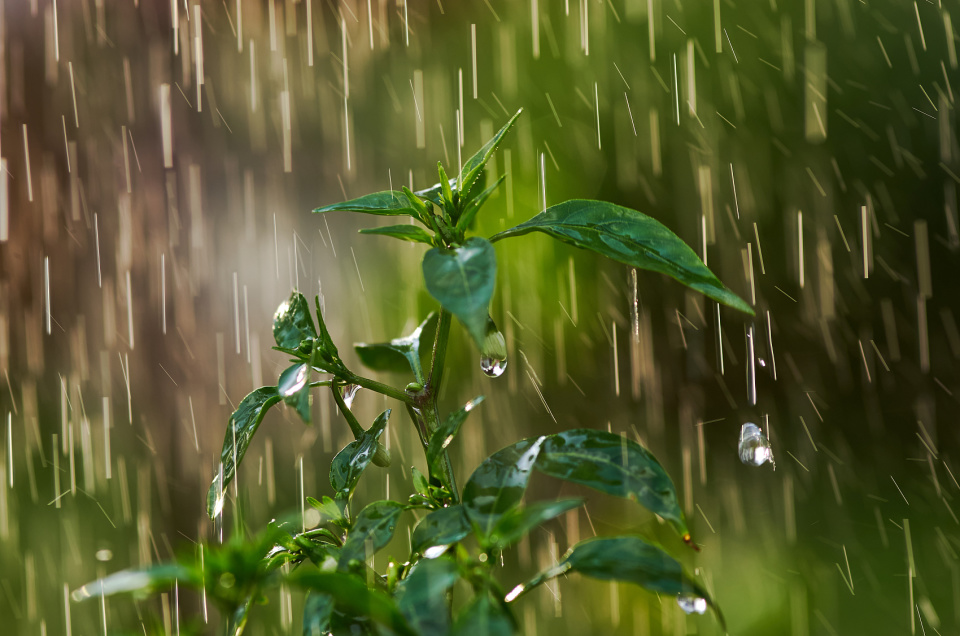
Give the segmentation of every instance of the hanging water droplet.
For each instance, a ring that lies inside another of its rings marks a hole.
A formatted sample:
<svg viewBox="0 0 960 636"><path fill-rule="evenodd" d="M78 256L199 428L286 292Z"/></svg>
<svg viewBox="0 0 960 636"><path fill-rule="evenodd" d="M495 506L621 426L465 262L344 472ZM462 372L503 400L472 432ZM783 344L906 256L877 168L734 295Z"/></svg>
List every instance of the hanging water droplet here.
<svg viewBox="0 0 960 636"><path fill-rule="evenodd" d="M281 378L280 387L281 394L285 397L293 396L303 389L307 383L309 378L309 365L304 364L299 366L292 382L288 384L286 378Z"/></svg>
<svg viewBox="0 0 960 636"><path fill-rule="evenodd" d="M692 594L685 593L678 595L677 602L682 611L688 614L694 613L699 614L703 614L706 612L708 605L706 599Z"/></svg>
<svg viewBox="0 0 960 636"><path fill-rule="evenodd" d="M771 444L768 438L756 424L750 422L743 424L741 430L739 448L739 455L742 463L752 466L760 466L769 461L775 467Z"/></svg>
<svg viewBox="0 0 960 636"><path fill-rule="evenodd" d="M481 358L480 364L482 372L489 377L499 377L505 371L507 364L506 358L501 360L491 357L485 356Z"/></svg>
<svg viewBox="0 0 960 636"><path fill-rule="evenodd" d="M505 339L493 320L488 316L484 341L481 350L481 369L486 376L491 377L499 377L505 371L507 364L507 355Z"/></svg>
<svg viewBox="0 0 960 636"><path fill-rule="evenodd" d="M348 409L352 407L352 403L361 387L356 384L346 384L343 389L343 396L344 402Z"/></svg>
<svg viewBox="0 0 960 636"><path fill-rule="evenodd" d="M766 364L765 360L761 357L757 357L757 363L760 367L765 368Z"/></svg>

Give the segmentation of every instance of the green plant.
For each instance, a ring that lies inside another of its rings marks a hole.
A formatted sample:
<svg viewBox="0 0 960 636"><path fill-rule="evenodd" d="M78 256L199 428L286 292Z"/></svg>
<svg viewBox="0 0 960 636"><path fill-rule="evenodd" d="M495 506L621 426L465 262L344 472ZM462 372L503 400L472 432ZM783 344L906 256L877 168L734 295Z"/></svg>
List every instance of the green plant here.
<svg viewBox="0 0 960 636"><path fill-rule="evenodd" d="M694 546L672 482L656 458L639 444L618 435L585 428L514 442L484 460L460 491L447 449L481 396L444 418L440 415L438 398L453 316L459 320L479 348L485 373L499 376L506 363L506 346L488 312L496 277L494 242L536 231L635 267L664 273L717 301L751 314L749 306L722 285L685 243L657 221L633 210L600 201L571 200L549 208L522 224L487 239L467 235L480 208L504 178L481 191L479 184L485 165L519 112L450 179L439 165L440 183L424 191L381 192L314 210L318 212L345 211L413 218L423 226L398 225L361 231L430 245L422 261L426 289L441 305L410 335L384 343L355 345L361 363L374 370L412 373L412 381L402 390L350 371L329 334L317 299L315 324L307 299L295 291L274 315L275 348L292 358L274 386L261 387L245 397L230 419L221 454L221 466L208 492L207 511L212 518L221 518L229 486L265 413L281 400L310 423L309 394L317 386L329 390L356 438L335 456L330 471L331 496L307 500L319 513L319 524L306 530L298 523L275 523L251 540L239 531L219 549L205 549L174 564L118 573L77 590L75 599L181 584L196 587L223 608L231 636L242 632L250 608L268 590L281 584L307 589L303 621L305 634L391 631L396 634L516 633L511 603L544 581L572 570L597 578L633 582L649 590L676 596L686 611L718 610L703 587L660 547L639 536L593 538L574 545L557 565L507 592L494 575L495 558L538 525L582 504L579 498L521 505L532 471L633 500L668 521L685 543ZM413 469L413 492L405 502L385 500L359 506L351 499L358 480L371 462L385 467L391 459L380 441L392 411L386 410L365 430L350 409L358 386L402 402L414 424L427 461L427 476ZM426 512L411 536L411 555L402 561L390 561L384 574L371 570L367 559L390 542L401 515L415 508ZM452 589L460 579L467 582L475 595L453 616Z"/></svg>

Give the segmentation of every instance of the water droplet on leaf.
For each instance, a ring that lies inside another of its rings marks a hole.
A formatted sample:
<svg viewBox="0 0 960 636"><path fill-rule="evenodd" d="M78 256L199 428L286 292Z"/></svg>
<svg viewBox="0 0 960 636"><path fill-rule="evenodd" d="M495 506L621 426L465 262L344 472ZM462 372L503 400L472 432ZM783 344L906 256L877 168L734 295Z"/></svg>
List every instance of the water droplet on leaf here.
<svg viewBox="0 0 960 636"><path fill-rule="evenodd" d="M767 437L756 424L748 422L744 424L741 429L739 448L739 455L742 463L752 466L760 466L769 461L775 467L771 444Z"/></svg>
<svg viewBox="0 0 960 636"><path fill-rule="evenodd" d="M678 595L677 602L682 611L688 614L694 613L699 614L703 614L706 612L708 605L706 599L692 594L685 594L687 593Z"/></svg>
<svg viewBox="0 0 960 636"><path fill-rule="evenodd" d="M486 356L481 358L480 366L483 373L489 377L499 377L505 371L507 364L506 359L498 359Z"/></svg>
<svg viewBox="0 0 960 636"><path fill-rule="evenodd" d="M438 557L442 555L446 552L450 545L438 545L426 549L423 554L424 558L429 559L433 559Z"/></svg>

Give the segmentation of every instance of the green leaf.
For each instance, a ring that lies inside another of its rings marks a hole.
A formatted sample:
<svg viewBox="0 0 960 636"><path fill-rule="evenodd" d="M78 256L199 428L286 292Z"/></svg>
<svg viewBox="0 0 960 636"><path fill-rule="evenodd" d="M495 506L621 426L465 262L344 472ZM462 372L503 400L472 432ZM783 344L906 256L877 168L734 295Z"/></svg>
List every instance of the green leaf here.
<svg viewBox="0 0 960 636"><path fill-rule="evenodd" d="M240 636L245 628L250 610L257 596L256 594L250 594L241 603L240 602L228 616L227 635L231 636Z"/></svg>
<svg viewBox="0 0 960 636"><path fill-rule="evenodd" d="M430 494L429 483L427 479L416 467L411 467L412 477L414 487L417 492L425 496L429 497Z"/></svg>
<svg viewBox="0 0 960 636"><path fill-rule="evenodd" d="M427 317L410 335L383 343L370 344L362 343L355 344L354 347L362 363L369 368L378 371L388 371L404 373L411 369L419 383L425 383L421 361L420 342L422 338L430 340L435 332L438 316L437 312L431 312Z"/></svg>
<svg viewBox="0 0 960 636"><path fill-rule="evenodd" d="M637 211L607 202L588 200L570 200L547 209L526 222L493 236L492 241L539 231L571 245L590 250L627 265L667 274L687 286L704 294L710 298L751 315L755 314L748 304L724 286L702 262L693 250L674 233L656 220Z"/></svg>
<svg viewBox="0 0 960 636"><path fill-rule="evenodd" d="M470 524L464 513L464 508L458 504L432 511L422 519L412 534L411 541L412 552L426 556L426 552L431 548L444 548L461 540L469 534L471 530Z"/></svg>
<svg viewBox="0 0 960 636"><path fill-rule="evenodd" d="M319 336L322 350L327 353L327 357L328 361L338 361L339 357L338 350L327 329L322 313L319 295L315 297L315 306L319 329Z"/></svg>
<svg viewBox="0 0 960 636"><path fill-rule="evenodd" d="M396 216L407 215L417 217L417 212L402 192L392 191L385 191L366 195L358 198L314 209L313 213L322 213L334 211L345 211L387 216Z"/></svg>
<svg viewBox="0 0 960 636"><path fill-rule="evenodd" d="M442 208L443 206L443 184L438 183L426 189L418 191L415 194L421 198L429 201ZM448 179L448 186L452 189L456 188L456 179Z"/></svg>
<svg viewBox="0 0 960 636"><path fill-rule="evenodd" d="M307 593L304 604L303 623L303 636L315 636L328 633L328 629L334 608L334 600L331 595L311 590Z"/></svg>
<svg viewBox="0 0 960 636"><path fill-rule="evenodd" d="M195 585L200 585L200 574L195 569L176 563L168 563L137 570L123 570L86 584L74 591L71 595L73 602L80 602L88 599L114 595L120 593L136 593L146 595L157 590L173 586L178 581Z"/></svg>
<svg viewBox="0 0 960 636"><path fill-rule="evenodd" d="M450 414L431 436L426 454L428 465L432 474L439 474L439 468L436 467L436 463L443 453L459 432L463 423L472 409L484 401L484 396L479 396L469 402L457 411Z"/></svg>
<svg viewBox="0 0 960 636"><path fill-rule="evenodd" d="M463 213L457 223L457 228L464 231L470 228L473 221L480 209L486 202L492 194L505 179L505 174L496 180L493 184L471 200L466 205Z"/></svg>
<svg viewBox="0 0 960 636"><path fill-rule="evenodd" d="M242 460L262 420L269 408L282 399L276 386L260 387L246 396L241 402L229 420L221 453L221 462L222 470L218 471L208 491L207 500L207 513L212 518L218 516L222 510L226 488L234 477L237 467Z"/></svg>
<svg viewBox="0 0 960 636"><path fill-rule="evenodd" d="M480 173L504 136L509 130L522 112L522 108L476 153L465 162L457 179L457 190L460 194L460 205L465 206L469 201L469 195Z"/></svg>
<svg viewBox="0 0 960 636"><path fill-rule="evenodd" d="M428 292L446 309L458 317L479 346L482 346L485 336L489 305L493 293L496 277L496 258L491 242L479 237L471 237L462 246L452 250L433 248L426 253L423 260L423 273Z"/></svg>
<svg viewBox="0 0 960 636"><path fill-rule="evenodd" d="M477 529L480 537L486 539L503 515L519 504L525 492L529 477L546 436L541 438L523 440L498 451L483 461L470 477L463 490L463 505L468 517Z"/></svg>
<svg viewBox="0 0 960 636"><path fill-rule="evenodd" d="M393 237L402 240L433 245L433 238L424 230L418 226L408 225L395 225L390 226L360 229L359 233L364 234L381 235Z"/></svg>
<svg viewBox="0 0 960 636"><path fill-rule="evenodd" d="M500 601L491 598L489 594L484 592L474 597L472 601L461 611L457 618L452 632L458 636L511 636L516 633L516 625L509 612Z"/></svg>
<svg viewBox="0 0 960 636"><path fill-rule="evenodd" d="M505 514L491 531L490 538L491 546L501 550L513 544L539 525L583 504L584 499L564 499L564 500L536 502L519 509L514 509Z"/></svg>
<svg viewBox="0 0 960 636"><path fill-rule="evenodd" d="M639 503L670 522L682 537L689 534L685 518L678 502L675 488L670 478L654 456L644 448L628 438L603 431L587 429L576 429L549 436L542 446L536 465L537 470L553 477L587 486L609 494L630 499Z"/></svg>
<svg viewBox="0 0 960 636"><path fill-rule="evenodd" d="M283 371L279 378L277 389L285 404L294 408L302 420L309 425L311 421L309 395L310 391L310 364L296 364Z"/></svg>
<svg viewBox="0 0 960 636"><path fill-rule="evenodd" d="M341 549L339 565L340 570L348 569L352 560L364 561L366 557L387 545L393 536L399 516L407 508L399 502L384 500L371 503L358 514L355 523Z"/></svg>
<svg viewBox="0 0 960 636"><path fill-rule="evenodd" d="M278 347L295 351L303 340L317 338L317 333L311 317L308 304L303 295L298 292L294 291L288 300L284 301L275 312L273 326L274 337Z"/></svg>
<svg viewBox="0 0 960 636"><path fill-rule="evenodd" d="M420 560L405 579L398 584L396 595L398 607L409 623L421 636L442 636L449 633L451 620L450 615L450 606L447 600L447 593L460 577L459 568L453 560L442 558Z"/></svg>
<svg viewBox="0 0 960 636"><path fill-rule="evenodd" d="M335 457L331 465L330 474L330 482L338 498L344 500L349 499L360 477L372 459L378 448L378 439L385 430L391 411L387 408L360 437L343 448Z"/></svg>
<svg viewBox="0 0 960 636"><path fill-rule="evenodd" d="M342 511L335 501L327 496L323 496L321 501L309 496L306 499L309 504L321 513L321 523L326 522L331 522L341 526L345 523Z"/></svg>
<svg viewBox="0 0 960 636"><path fill-rule="evenodd" d="M398 609L392 599L381 592L367 587L365 581L352 575L336 572L323 572L313 571L294 574L287 581L301 588L328 594L333 597L337 611L356 617L367 617L401 636L417 636Z"/></svg>

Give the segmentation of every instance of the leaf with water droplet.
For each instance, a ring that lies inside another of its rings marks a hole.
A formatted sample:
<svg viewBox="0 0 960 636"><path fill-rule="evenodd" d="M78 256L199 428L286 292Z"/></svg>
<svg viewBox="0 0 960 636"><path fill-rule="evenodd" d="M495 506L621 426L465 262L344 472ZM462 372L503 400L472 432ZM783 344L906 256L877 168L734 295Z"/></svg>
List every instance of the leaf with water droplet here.
<svg viewBox="0 0 960 636"><path fill-rule="evenodd" d="M493 294L496 278L496 257L492 246L485 238L471 237L462 246L451 250L434 248L425 253L422 268L427 290L444 308L456 316L464 325L479 347L483 346L486 330L489 304Z"/></svg>
<svg viewBox="0 0 960 636"><path fill-rule="evenodd" d="M463 490L463 506L470 520L476 528L480 538L486 539L503 515L519 504L525 492L531 471L546 437L523 440L498 451L483 461L470 477Z"/></svg>
<svg viewBox="0 0 960 636"><path fill-rule="evenodd" d="M549 436L543 444L536 465L537 470L553 477L587 486L609 494L630 499L639 503L670 522L681 536L688 535L686 520L678 502L675 488L669 476L654 456L639 444L620 435L589 429L576 429Z"/></svg>
<svg viewBox="0 0 960 636"><path fill-rule="evenodd" d="M309 394L310 364L296 364L283 371L279 377L277 388L282 397L284 403L294 408L302 420L307 424L311 423Z"/></svg>
<svg viewBox="0 0 960 636"><path fill-rule="evenodd" d="M471 527L461 504L433 510L423 518L412 533L411 540L411 548L412 552L424 555L428 549L440 546L446 547L463 539L470 533Z"/></svg>
<svg viewBox="0 0 960 636"><path fill-rule="evenodd" d="M222 471L218 471L208 491L207 500L207 513L213 519L221 512L227 485L232 481L237 467L242 460L262 420L269 408L281 400L281 396L276 386L260 387L246 396L238 406L229 420L221 452L221 461Z"/></svg>
<svg viewBox="0 0 960 636"><path fill-rule="evenodd" d="M460 578L460 573L456 562L446 557L440 557L435 559L424 559L417 562L405 579L398 584L395 596L399 609L413 628L423 636L446 636L449 632L451 620L450 605L447 601L447 593Z"/></svg>
<svg viewBox="0 0 960 636"><path fill-rule="evenodd" d="M457 190L459 194L459 203L462 209L472 200L470 195L479 175L503 138L513 125L522 112L522 108L479 150L465 162L457 179Z"/></svg>
<svg viewBox="0 0 960 636"><path fill-rule="evenodd" d="M450 414L431 436L426 453L427 462L431 472L435 475L440 475L440 470L437 464L445 450L459 432L465 420L471 411L484 400L484 396L479 396L469 402L462 408Z"/></svg>
<svg viewBox="0 0 960 636"><path fill-rule="evenodd" d="M400 240L430 245L434 245L434 240L428 233L418 226L410 225L394 225L382 227L360 229L359 233L363 234L387 236L399 239Z"/></svg>
<svg viewBox="0 0 960 636"><path fill-rule="evenodd" d="M336 610L353 617L366 617L387 628L399 636L417 636L416 632L410 627L392 599L382 592L367 586L366 581L353 575L339 572L311 571L299 571L287 579L289 583L300 588L328 594L334 598Z"/></svg>
<svg viewBox="0 0 960 636"><path fill-rule="evenodd" d="M381 413L369 429L362 433L360 437L343 448L335 457L331 465L330 474L330 482L338 499L345 501L349 499L360 477L372 459L377 450L379 439L387 425L391 410L389 409Z"/></svg>
<svg viewBox="0 0 960 636"><path fill-rule="evenodd" d="M526 222L493 236L492 241L539 231L568 244L595 252L630 266L663 273L719 302L751 315L755 313L748 304L722 284L689 246L663 224L640 212L607 202L588 200L570 200L547 209Z"/></svg>
<svg viewBox="0 0 960 636"><path fill-rule="evenodd" d="M425 382L422 367L420 345L421 341L432 342L436 329L438 316L437 312L431 312L423 322L409 335L383 343L368 344L364 343L355 344L354 347L362 363L369 368L377 371L405 373L412 370L415 377L421 385Z"/></svg>
<svg viewBox="0 0 960 636"><path fill-rule="evenodd" d="M316 339L317 335L306 299L299 292L293 291L289 299L280 305L274 315L273 332L277 346L289 350L296 350L303 340Z"/></svg>
<svg viewBox="0 0 960 636"><path fill-rule="evenodd" d="M393 536L399 516L407 508L399 502L384 500L371 503L359 513L341 549L338 567L342 571L349 569L352 561L364 561L369 556L385 546Z"/></svg>
<svg viewBox="0 0 960 636"><path fill-rule="evenodd" d="M539 525L583 504L584 499L565 499L554 501L535 502L524 507L511 510L502 517L490 533L490 547L499 550L503 549L513 544Z"/></svg>
<svg viewBox="0 0 960 636"><path fill-rule="evenodd" d="M314 209L313 213L323 213L335 211L345 211L387 216L398 216L405 215L417 217L417 210L413 208L410 202L403 192L393 191L382 191L346 201L332 204Z"/></svg>

